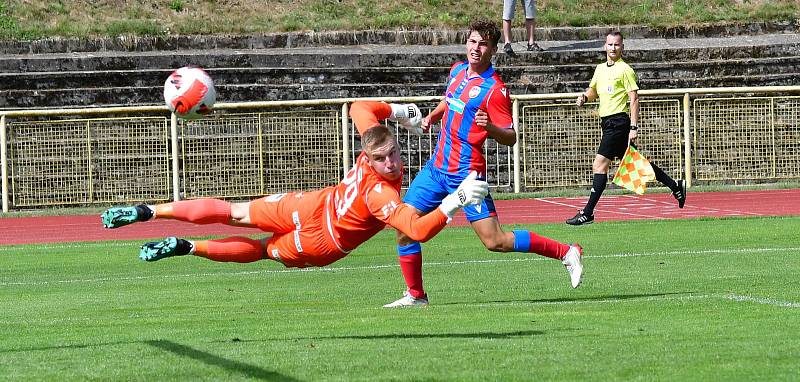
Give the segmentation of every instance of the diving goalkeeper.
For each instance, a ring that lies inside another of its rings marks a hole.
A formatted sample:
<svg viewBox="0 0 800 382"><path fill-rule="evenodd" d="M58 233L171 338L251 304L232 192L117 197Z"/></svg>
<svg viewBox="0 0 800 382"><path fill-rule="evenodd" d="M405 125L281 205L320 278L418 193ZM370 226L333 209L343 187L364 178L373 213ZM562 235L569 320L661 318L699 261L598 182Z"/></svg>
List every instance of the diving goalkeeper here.
<svg viewBox="0 0 800 382"><path fill-rule="evenodd" d="M399 194L404 170L397 140L389 128L379 122L385 119L395 120L409 130L419 129L421 118L419 110L415 104L392 104L368 101L359 101L352 104L350 114L362 138L363 151L352 168L338 185L314 191L276 194L243 203L232 203L217 199L197 199L160 204L110 208L100 215L105 228L114 228L155 219L173 219L201 224L221 223L235 226L256 227L273 235L260 240L243 237L232 237L214 240L193 241L172 237L142 245L139 256L144 261L154 261L173 256L194 255L221 262L252 262L264 259L274 260L290 267L325 266L338 260L379 232L388 224L417 241L426 242L443 229L456 211L465 206L481 203L488 192L488 183L477 179L474 172L463 181L455 192L444 198L436 211L423 216L402 202Z"/></svg>

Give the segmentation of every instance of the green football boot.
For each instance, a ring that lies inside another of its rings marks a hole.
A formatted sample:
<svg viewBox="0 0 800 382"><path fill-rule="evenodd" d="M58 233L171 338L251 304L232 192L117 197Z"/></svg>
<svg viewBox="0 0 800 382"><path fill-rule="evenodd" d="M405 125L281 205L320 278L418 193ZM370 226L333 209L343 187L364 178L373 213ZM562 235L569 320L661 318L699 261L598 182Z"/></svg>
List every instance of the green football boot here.
<svg viewBox="0 0 800 382"><path fill-rule="evenodd" d="M138 213L136 207L116 207L114 208L110 208L105 211L101 215L103 226L110 229L117 228L131 224L138 221Z"/></svg>
<svg viewBox="0 0 800 382"><path fill-rule="evenodd" d="M169 237L159 242L148 242L141 246L139 257L141 260L148 261L156 261L168 257L183 255L177 252L178 240L176 237Z"/></svg>

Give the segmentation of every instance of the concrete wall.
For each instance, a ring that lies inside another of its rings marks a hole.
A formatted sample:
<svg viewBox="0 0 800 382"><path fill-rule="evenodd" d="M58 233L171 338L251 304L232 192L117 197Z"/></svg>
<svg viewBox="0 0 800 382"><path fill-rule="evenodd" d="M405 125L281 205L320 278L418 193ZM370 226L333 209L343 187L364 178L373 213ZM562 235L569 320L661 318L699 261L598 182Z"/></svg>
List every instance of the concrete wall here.
<svg viewBox="0 0 800 382"><path fill-rule="evenodd" d="M174 68L190 64L206 68L214 78L220 101L243 101L385 96L440 95L450 64L464 58L464 31L363 31L359 32L301 33L243 36L194 36L126 37L87 40L57 39L23 42L1 42L0 50L7 53L0 58L0 109L104 105L149 105L161 103L163 81ZM637 71L641 88L668 88L722 86L792 85L800 83L800 40L795 22L785 22L653 30L641 27L622 27L626 37L626 59ZM516 58L499 52L495 64L513 94L581 91L587 85L595 65L604 59L602 38L609 28L550 28L539 30L541 44L548 49L541 53L520 52ZM521 37L522 30L515 30L515 37Z"/></svg>

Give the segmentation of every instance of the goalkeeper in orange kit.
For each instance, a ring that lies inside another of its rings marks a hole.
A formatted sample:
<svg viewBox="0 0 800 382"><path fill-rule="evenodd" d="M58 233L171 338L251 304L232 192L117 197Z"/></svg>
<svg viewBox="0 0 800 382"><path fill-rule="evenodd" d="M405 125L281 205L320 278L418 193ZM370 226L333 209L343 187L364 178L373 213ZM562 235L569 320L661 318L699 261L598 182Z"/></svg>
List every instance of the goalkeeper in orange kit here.
<svg viewBox="0 0 800 382"><path fill-rule="evenodd" d="M412 208L402 202L399 194L404 170L397 141L389 128L379 122L385 119L395 120L410 130L418 129L421 118L419 110L415 104L388 104L380 102L360 101L352 105L350 114L362 138L363 151L352 168L338 185L314 191L276 194L243 203L232 203L217 199L197 199L154 205L142 205L110 208L100 215L105 228L114 228L154 219L173 219L201 224L221 223L238 226L253 227L272 233L271 237L259 240L245 237L232 237L223 239L194 241L171 237L159 242L146 243L141 248L139 256L144 261L154 261L173 256L194 255L221 262L252 262L264 259L277 261L289 267L325 266L338 260L389 225L418 241L427 241L443 229L456 211L467 205L481 203L488 192L488 183L476 179L475 172L462 182L458 189L442 201L436 212L421 216Z"/></svg>

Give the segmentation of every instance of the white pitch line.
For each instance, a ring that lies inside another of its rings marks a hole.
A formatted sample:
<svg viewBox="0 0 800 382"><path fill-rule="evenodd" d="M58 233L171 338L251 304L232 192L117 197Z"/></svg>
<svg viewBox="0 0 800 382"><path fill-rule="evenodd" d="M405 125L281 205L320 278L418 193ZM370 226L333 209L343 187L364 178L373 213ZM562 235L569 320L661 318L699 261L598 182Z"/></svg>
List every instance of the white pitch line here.
<svg viewBox="0 0 800 382"><path fill-rule="evenodd" d="M573 208L579 208L581 207L570 204L555 201L551 200L548 198L536 198L534 199L542 202L551 204L556 205Z"/></svg>
<svg viewBox="0 0 800 382"><path fill-rule="evenodd" d="M463 305L482 307L519 305L567 305L590 304L627 303L660 301L672 301L703 299L710 299L731 300L737 302L753 303L780 307L795 308L800 308L800 303L786 301L782 301L766 298L736 295L703 294L699 295L695 294L683 294L681 295L666 295L654 296L607 298L603 299L588 299L549 301L524 301L502 302L468 303L463 303Z"/></svg>
<svg viewBox="0 0 800 382"><path fill-rule="evenodd" d="M460 303L457 305L479 307L549 305L574 305L597 304L609 304L630 303L668 301L682 301L708 299L715 299L728 300L741 303L753 303L788 308L800 308L800 303L776 300L767 298L737 295L729 294L725 295L711 294L675 294L668 295L633 297L626 297L595 299L547 301L523 301L501 302L467 303ZM29 324L35 322L58 323L87 321L89 318L63 318L56 320L37 321L29 319L22 322ZM0 320L0 324L19 324L21 321ZM198 316L198 314L192 313L182 313L180 317L189 317ZM385 308L375 307L376 310L385 310ZM301 309L301 311L311 311L311 309ZM139 317L139 315L133 315L130 317Z"/></svg>
<svg viewBox="0 0 800 382"><path fill-rule="evenodd" d="M0 246L0 252L5 252L27 250L25 251L36 250L50 250L73 249L87 248L106 247L112 248L113 247L127 247L136 248L135 245L128 243L124 243L112 241L104 242L99 241L97 242L79 242L63 244L41 244L37 245L23 244L17 244L5 246Z"/></svg>
<svg viewBox="0 0 800 382"><path fill-rule="evenodd" d="M769 216L773 216L767 214L751 212L742 210L728 209L715 208L695 205L686 205L685 207L689 210L703 211L716 214L722 216L723 213L728 215L723 216L731 216L729 215L737 216L739 215L744 216L754 216L758 217Z"/></svg>
<svg viewBox="0 0 800 382"><path fill-rule="evenodd" d="M604 203L595 208L595 211L604 212L611 214L616 214L647 218L656 220L671 219L675 217L656 216L649 214L641 214L628 212L624 212L618 209L613 209L613 207L621 204L626 206L626 200L631 200L631 203L639 205L647 203L649 207L657 207L663 205L674 205L674 202L656 199L652 197L631 195L611 195L603 198ZM768 216L764 214L738 210L712 208L694 205L687 205L683 214L690 214L693 212L705 212L725 216ZM535 200L555 205L580 209L582 205L578 206L566 203L550 200L547 198L535 198ZM695 217L689 216L679 215L683 217ZM581 201L586 198L580 198ZM576 199L574 198L565 198L568 199Z"/></svg>
<svg viewBox="0 0 800 382"><path fill-rule="evenodd" d="M604 255L592 256L588 254L585 259L606 258L635 257L653 256L688 255L718 254L731 253L754 253L785 251L792 253L796 253L800 248L800 247L785 247L781 248L757 248L717 249L697 250L653 252L647 253L624 253Z"/></svg>
<svg viewBox="0 0 800 382"><path fill-rule="evenodd" d="M787 301L782 301L769 298L758 297L739 295L732 294L728 294L728 295L721 296L726 299L738 302L746 302L781 307L796 308L800 308L800 303Z"/></svg>
<svg viewBox="0 0 800 382"><path fill-rule="evenodd" d="M656 216L644 214L640 214L620 211L621 210L613 210L597 207L594 211L604 212L621 215L626 215L636 217L644 218L648 218L656 220L663 220L668 218ZM536 200L555 205L574 208L579 208L581 207L569 204L546 199L544 198L537 198Z"/></svg>
<svg viewBox="0 0 800 382"><path fill-rule="evenodd" d="M0 282L0 286L32 286L58 284L73 284L103 282L134 281L156 279L172 279L194 277L221 276L241 276L265 274L299 273L304 272L327 272L373 270L400 267L396 264L343 267L306 268L302 269L291 268L272 270L202 273L170 275L130 276L120 277L110 277L87 279L52 280L25 282ZM584 260L658 256L693 255L736 253L762 253L782 251L792 254L800 253L800 248L790 247L788 248L763 248L741 249L713 249L698 251L672 251L641 253L621 253L595 256L587 255ZM426 262L424 266L446 266L480 264L538 261L553 261L551 259L535 255L529 257L505 259L491 258L483 260L471 260L440 262Z"/></svg>
<svg viewBox="0 0 800 382"><path fill-rule="evenodd" d="M689 294L687 295L669 295L638 297L626 297L598 299L571 300L551 301L527 301L499 302L473 303L465 303L462 305L481 307L517 305L566 305L589 304L623 303L630 302L645 302L669 300L681 300L704 299L713 298L713 295L699 295Z"/></svg>

